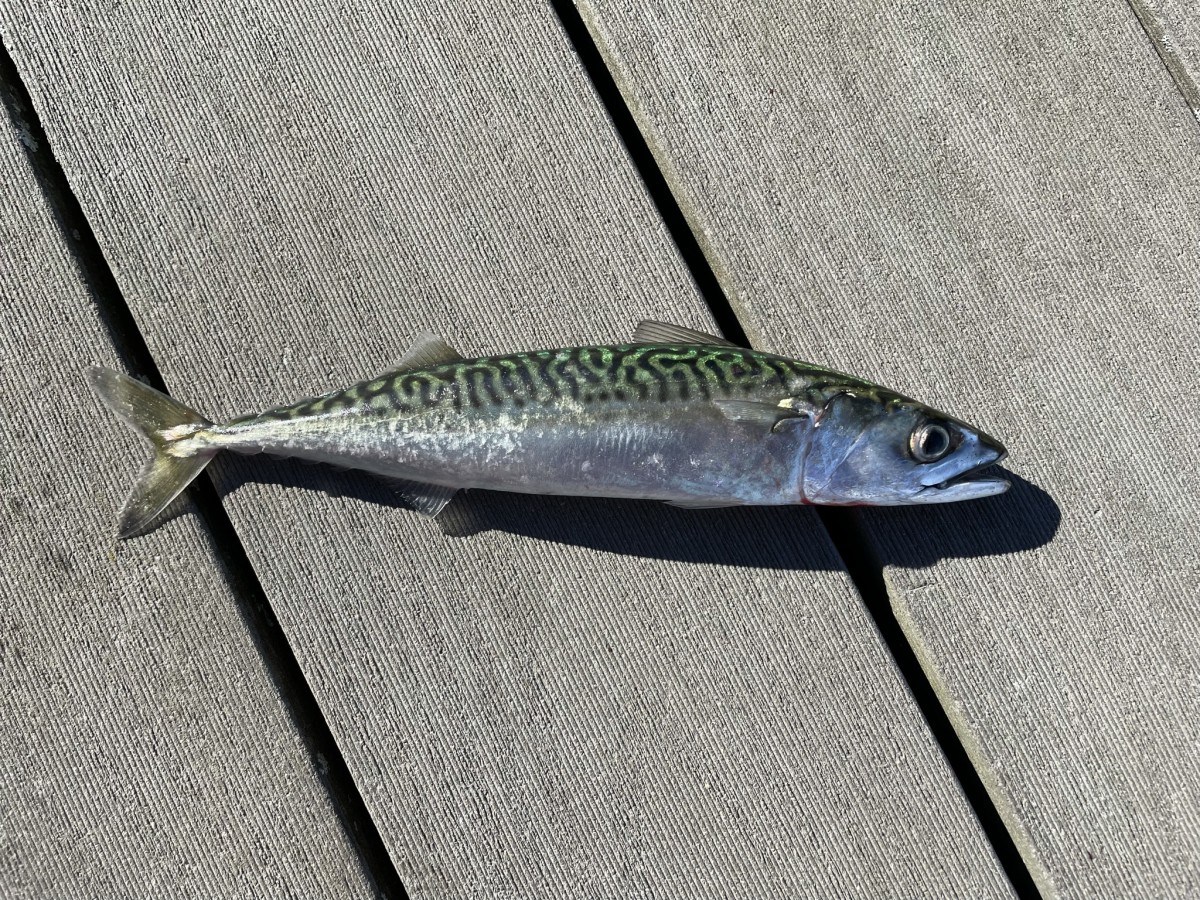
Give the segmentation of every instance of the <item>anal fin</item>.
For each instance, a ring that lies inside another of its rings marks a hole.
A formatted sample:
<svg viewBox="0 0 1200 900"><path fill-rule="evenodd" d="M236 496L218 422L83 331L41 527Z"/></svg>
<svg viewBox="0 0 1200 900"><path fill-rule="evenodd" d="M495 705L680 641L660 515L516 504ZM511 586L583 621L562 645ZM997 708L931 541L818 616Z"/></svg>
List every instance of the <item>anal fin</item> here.
<svg viewBox="0 0 1200 900"><path fill-rule="evenodd" d="M380 475L379 478L395 490L406 503L416 511L430 517L438 516L457 492L459 488L437 485Z"/></svg>

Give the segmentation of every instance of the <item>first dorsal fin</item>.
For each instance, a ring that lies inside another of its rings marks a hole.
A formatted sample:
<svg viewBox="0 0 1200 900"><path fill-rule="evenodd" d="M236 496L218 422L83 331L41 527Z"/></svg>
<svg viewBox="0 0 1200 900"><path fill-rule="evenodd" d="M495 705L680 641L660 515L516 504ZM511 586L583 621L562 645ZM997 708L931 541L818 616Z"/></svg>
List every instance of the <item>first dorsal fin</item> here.
<svg viewBox="0 0 1200 900"><path fill-rule="evenodd" d="M634 343L656 344L663 343L679 343L736 347L739 346L723 338L685 327L653 320L643 320L636 325L633 335Z"/></svg>
<svg viewBox="0 0 1200 900"><path fill-rule="evenodd" d="M431 333L426 332L418 335L413 343L397 363L382 375L398 374L448 363L460 361L464 358L441 338Z"/></svg>

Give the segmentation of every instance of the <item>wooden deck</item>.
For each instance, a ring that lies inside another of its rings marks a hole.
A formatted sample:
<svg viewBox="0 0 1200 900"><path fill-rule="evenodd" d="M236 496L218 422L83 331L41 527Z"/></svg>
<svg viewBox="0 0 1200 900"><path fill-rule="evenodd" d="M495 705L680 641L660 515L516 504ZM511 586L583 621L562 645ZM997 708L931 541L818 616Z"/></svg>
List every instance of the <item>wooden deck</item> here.
<svg viewBox="0 0 1200 900"><path fill-rule="evenodd" d="M453 4L139 3L108 6L11 0L0 5L3 205L0 209L0 569L5 575L0 612L0 895L18 897L667 897L1187 897L1200 895L1200 417L1200 100L1200 30L1183 4L947 5L884 13L877 4L506 2L480 14ZM958 413L1006 441L1015 488L998 499L946 508L831 513L802 509L685 512L654 504L466 494L442 527L405 510L382 485L352 473L261 460L225 460L161 529L117 545L113 523L144 451L84 388L82 367L105 363L153 380L215 419L318 393L386 368L423 329L476 353L624 339L643 316L671 320L869 377Z"/></svg>

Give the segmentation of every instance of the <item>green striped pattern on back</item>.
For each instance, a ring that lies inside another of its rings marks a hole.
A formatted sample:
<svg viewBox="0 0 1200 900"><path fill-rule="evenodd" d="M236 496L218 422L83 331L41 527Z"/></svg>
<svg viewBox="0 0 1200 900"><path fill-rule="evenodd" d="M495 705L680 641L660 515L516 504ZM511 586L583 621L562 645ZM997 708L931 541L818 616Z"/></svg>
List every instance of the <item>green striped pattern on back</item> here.
<svg viewBox="0 0 1200 900"><path fill-rule="evenodd" d="M542 350L453 362L422 370L390 373L322 396L264 412L250 420L286 420L366 408L382 414L403 414L437 406L462 411L499 408L515 410L567 400L586 405L747 398L758 392L780 396L849 383L868 387L866 382L781 357L738 348L697 345L615 345Z"/></svg>

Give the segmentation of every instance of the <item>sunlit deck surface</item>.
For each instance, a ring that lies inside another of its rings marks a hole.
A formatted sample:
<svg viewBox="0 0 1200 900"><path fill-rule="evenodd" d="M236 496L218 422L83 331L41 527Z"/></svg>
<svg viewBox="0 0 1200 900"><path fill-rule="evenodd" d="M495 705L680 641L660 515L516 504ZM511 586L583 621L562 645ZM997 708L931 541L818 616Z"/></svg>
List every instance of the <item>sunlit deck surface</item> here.
<svg viewBox="0 0 1200 900"><path fill-rule="evenodd" d="M937 4L504 2L474 12L457 3L2 2L3 199L0 214L0 772L0 894L6 897L1200 897L1200 122L1200 25L1184 3ZM437 332L466 354L626 340L641 317L677 322L882 382L976 423L1008 444L1013 488L1002 497L945 507L827 512L806 508L681 511L658 504L463 493L438 523L407 510L385 484L353 472L257 458L220 459L159 529L118 543L114 521L146 450L85 388L83 367L103 364L147 379L217 420L323 392L389 368L420 331Z"/></svg>

